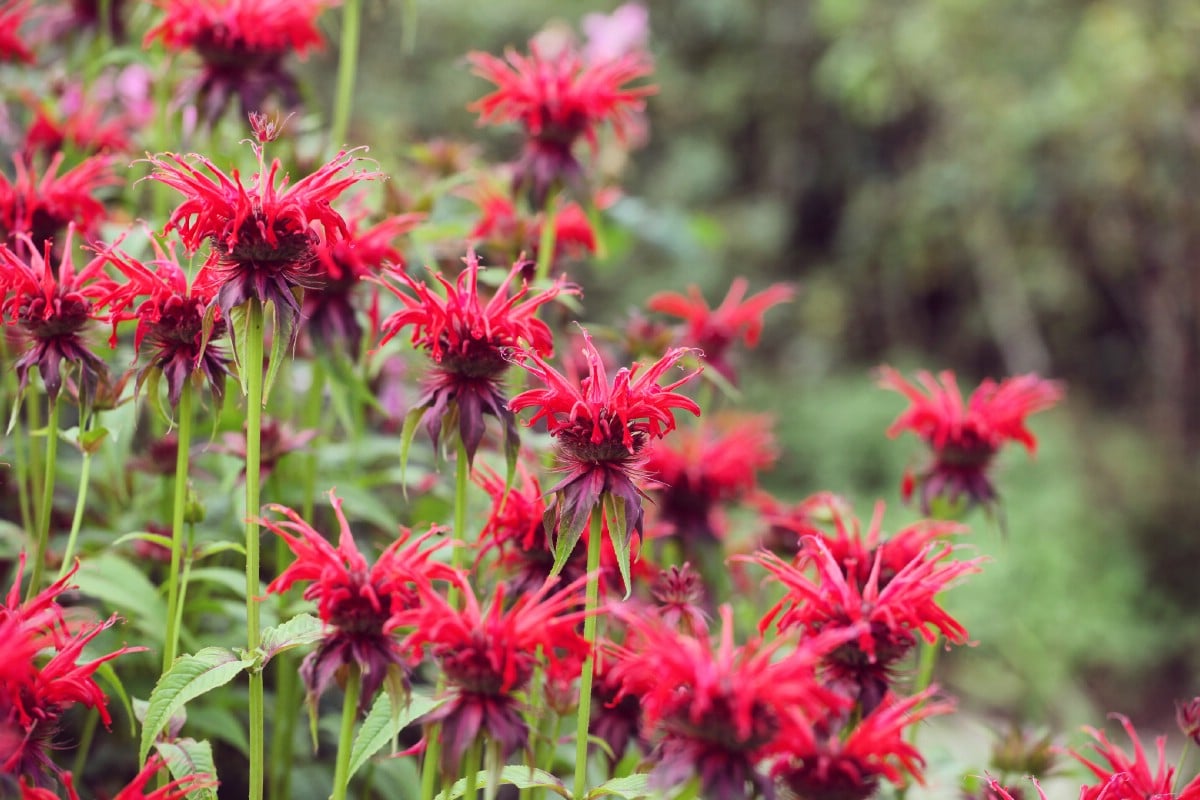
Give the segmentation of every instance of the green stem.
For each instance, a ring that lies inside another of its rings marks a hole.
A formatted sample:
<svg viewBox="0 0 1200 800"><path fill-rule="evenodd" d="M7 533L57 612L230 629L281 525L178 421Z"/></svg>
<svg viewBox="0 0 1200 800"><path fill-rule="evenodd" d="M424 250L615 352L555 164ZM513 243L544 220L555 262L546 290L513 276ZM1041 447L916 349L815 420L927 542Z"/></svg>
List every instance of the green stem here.
<svg viewBox="0 0 1200 800"><path fill-rule="evenodd" d="M466 782L463 797L467 800L478 800L478 774L480 770L480 759L481 739L477 738L468 750L466 755L464 769Z"/></svg>
<svg viewBox="0 0 1200 800"><path fill-rule="evenodd" d="M940 637L933 642L922 640L919 648L916 680L913 689L913 694L918 694L926 689L931 685L940 641ZM910 742L915 742L919 726L910 726Z"/></svg>
<svg viewBox="0 0 1200 800"><path fill-rule="evenodd" d="M260 539L258 517L260 510L260 473L261 415L263 402L264 316L262 302L252 298L249 302L249 322L245 341L241 345L243 351L244 381L247 394L246 469L246 525L245 529L247 638L249 651L254 651L260 644L260 612L258 599L260 576ZM264 732L265 725L263 672L259 670L250 672L249 701L249 800L263 800Z"/></svg>
<svg viewBox="0 0 1200 800"><path fill-rule="evenodd" d="M320 359L316 358L311 361L311 380L303 412L303 427L307 429L317 429L319 439L325 436L326 430L323 424L322 410L324 398L323 394L326 377L324 367ZM307 448L304 458L304 491L301 517L306 520L312 520L314 511L316 494L317 446Z"/></svg>
<svg viewBox="0 0 1200 800"><path fill-rule="evenodd" d="M361 688L361 673L356 665L351 665L346 684L343 710L335 770L334 784L331 800L345 800L350 778L349 769L354 740L354 731Z"/></svg>
<svg viewBox="0 0 1200 800"><path fill-rule="evenodd" d="M587 576L585 594L584 638L588 645L589 654L583 666L580 683L579 707L577 714L575 773L573 797L584 798L587 788L588 739L594 666L594 652L597 630L597 616L595 611L598 606L599 586L599 572L602 536L603 509L598 505L592 512L587 555Z"/></svg>
<svg viewBox="0 0 1200 800"><path fill-rule="evenodd" d="M1190 747L1193 739L1188 735L1184 741L1180 756L1176 766L1176 770L1171 789L1171 797L1175 797L1178 785L1183 776L1185 763L1190 751Z"/></svg>
<svg viewBox="0 0 1200 800"><path fill-rule="evenodd" d="M14 425L11 434L13 458L12 468L15 476L22 529L28 531L33 529L33 515L29 484L29 464L27 460L25 430L19 425ZM12 403L18 404L22 401L15 371L4 369L4 381L5 399L11 399ZM0 334L0 363L11 363L12 356L8 344L7 336ZM14 412L5 413L0 419L0 423L19 413L19 408L14 407Z"/></svg>
<svg viewBox="0 0 1200 800"><path fill-rule="evenodd" d="M455 490L452 534L465 546L465 535L467 511L467 500L469 488L469 461L465 445L460 438L457 444ZM421 800L432 800L440 761L440 727L436 725L428 727L426 748L423 760L421 782ZM451 567L456 570L462 567L463 546L455 542L451 552ZM458 589L453 583L448 590L447 598L450 607L458 607ZM438 686L439 693L443 686L443 679L439 677Z"/></svg>
<svg viewBox="0 0 1200 800"><path fill-rule="evenodd" d="M177 626L178 612L180 606L179 587L179 575L181 563L187 493L192 416L193 385L190 379L184 381L176 413L178 418L177 448L172 509L172 531L171 560L168 582L167 630L164 644L162 672L166 672L174 661L178 651L179 630Z"/></svg>
<svg viewBox="0 0 1200 800"><path fill-rule="evenodd" d="M41 410L40 397L34 390L25 398L26 429L29 434L28 464L30 488L30 499L41 498L43 470L42 459L43 453L34 445L33 432L41 430ZM31 506L35 524L40 518L40 512L37 506ZM28 530L36 530L32 526Z"/></svg>
<svg viewBox="0 0 1200 800"><path fill-rule="evenodd" d="M41 584L46 552L48 547L55 481L59 415L60 407L57 396L49 398L49 416L46 428L46 460L44 466L45 470L42 485L42 498L39 510L36 547L30 583L27 591L26 600L32 599L38 592Z"/></svg>
<svg viewBox="0 0 1200 800"><path fill-rule="evenodd" d="M556 196L552 191L547 198L544 210L535 274L535 282L540 283L548 279L554 260L554 254L556 242Z"/></svg>
<svg viewBox="0 0 1200 800"><path fill-rule="evenodd" d="M344 7L336 96L330 135L332 147L337 150L344 149L354 93L361 25L361 0L346 0Z"/></svg>
<svg viewBox="0 0 1200 800"><path fill-rule="evenodd" d="M71 774L82 784L83 777L91 745L99 720L99 712L96 707L89 710L83 726L72 767Z"/></svg>
<svg viewBox="0 0 1200 800"><path fill-rule="evenodd" d="M61 579L69 570L73 558L82 521L90 484L90 471L92 460L92 456L89 450L84 448L82 452L81 469L75 507L68 539L58 574L56 579ZM81 427L81 431L86 431L90 425L86 420Z"/></svg>

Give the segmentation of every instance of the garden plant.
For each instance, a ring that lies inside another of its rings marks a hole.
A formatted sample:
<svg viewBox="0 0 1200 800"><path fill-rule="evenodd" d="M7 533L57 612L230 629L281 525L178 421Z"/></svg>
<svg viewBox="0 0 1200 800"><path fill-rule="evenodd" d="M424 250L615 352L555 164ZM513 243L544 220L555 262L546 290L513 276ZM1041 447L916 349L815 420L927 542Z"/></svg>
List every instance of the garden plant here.
<svg viewBox="0 0 1200 800"><path fill-rule="evenodd" d="M647 8L630 4L571 26L530 24L526 40L500 52L444 52L445 67L476 76L476 98L461 110L500 143L491 158L478 143L441 137L395 145L354 124L366 12L360 0L161 0L145 3L6 0L1 4L0 310L4 438L0 442L0 560L8 589L0 606L0 798L416 798L501 797L859 800L950 792L981 799L1045 797L1042 778L1070 773L1083 800L1200 797L1160 738L1153 757L1128 719L1116 716L1127 742L1095 728L1082 748L1014 728L988 762L964 763L950 788L927 781L927 724L958 712L937 678L943 653L977 644L947 602L993 566L972 541L1007 536L1005 476L1031 466L1038 442L1028 418L1053 415L1065 398L1064 382L1032 373L966 379L970 365L864 371L860 378L892 403L886 436L911 466L888 477L894 495L864 506L838 492L767 492L760 478L791 457L743 384L743 363L804 285L757 280L730 264L719 297L691 285L664 285L625 315L591 312L588 296L640 269L612 252L626 236L622 184L653 132L647 111L658 95ZM329 107L297 71L306 57L329 46L327 29L338 34ZM1178 707L1183 738L1200 742L1200 699ZM419 37L421 10L413 3L392 13Z"/></svg>

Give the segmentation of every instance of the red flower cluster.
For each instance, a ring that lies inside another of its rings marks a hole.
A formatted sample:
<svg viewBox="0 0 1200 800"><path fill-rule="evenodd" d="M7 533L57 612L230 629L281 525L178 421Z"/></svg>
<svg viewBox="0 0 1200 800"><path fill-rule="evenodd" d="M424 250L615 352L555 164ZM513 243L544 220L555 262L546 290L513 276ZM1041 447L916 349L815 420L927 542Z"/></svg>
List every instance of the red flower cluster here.
<svg viewBox="0 0 1200 800"><path fill-rule="evenodd" d="M112 170L113 160L109 155L97 155L85 159L61 175L57 174L64 161L63 153L56 153L39 176L33 166L20 155L14 157L15 180L10 182L7 176L0 172L0 237L19 250L25 247L20 238L23 234L31 239L30 251L41 253L47 242L57 239L72 222L85 238L91 237L105 214L104 205L93 196L96 191L119 182Z"/></svg>
<svg viewBox="0 0 1200 800"><path fill-rule="evenodd" d="M111 800L183 800L196 790L216 787L217 783L204 774L194 774L172 781L158 788L147 791L147 787L152 779L165 767L165 762L161 756L155 755L149 758L144 766L132 780L114 796ZM28 785L22 777L20 784L20 800L59 800L58 795L51 790ZM64 773L63 780L68 800L79 800L70 773Z"/></svg>
<svg viewBox="0 0 1200 800"><path fill-rule="evenodd" d="M629 580L629 529L641 533L643 525L642 491L634 482L644 477L645 450L650 441L661 438L675 428L675 409L683 409L698 416L701 408L690 398L672 391L699 373L691 372L667 386L658 385L664 374L692 351L686 348L673 348L642 373L640 364L619 370L610 383L601 357L585 330L582 356L587 360L588 374L577 386L531 350L520 352L521 365L542 384L515 397L508 406L514 411L531 407L537 409L528 424L544 419L551 435L557 439L560 465L565 477L549 491L557 496L554 508L556 568L562 567L578 542L593 510L608 497L621 508L619 515L624 525L610 516L607 522L627 589Z"/></svg>
<svg viewBox="0 0 1200 800"><path fill-rule="evenodd" d="M305 292L302 313L308 334L317 345L327 350L343 348L356 360L360 352L363 334L352 299L355 289L363 283L363 279L378 274L385 264L403 270L404 257L395 244L396 239L411 230L425 218L420 214L393 215L365 229L361 225L362 213L347 219L347 236L317 248L320 283ZM379 327L378 292L373 290L369 311L372 333Z"/></svg>
<svg viewBox="0 0 1200 800"><path fill-rule="evenodd" d="M484 413L498 418L505 426L505 448L511 460L520 444L514 414L509 408L499 378L509 365L508 350L519 346L534 354L550 356L554 345L549 327L535 316L538 309L562 293L576 294L578 290L560 280L545 290L531 293L524 280L518 290L510 295L510 287L521 274L524 263L515 264L487 302L481 298L478 283L480 264L473 250L464 259L466 267L453 284L439 273L433 273L445 296L403 272L391 271L384 275L401 281L412 294L387 281L383 283L405 306L386 319L382 326L384 344L406 327L412 327L411 344L429 352L435 367L426 379L415 407L423 410L426 429L436 447L452 406L457 409L458 433L471 462L484 435Z"/></svg>
<svg viewBox="0 0 1200 800"><path fill-rule="evenodd" d="M421 602L395 616L397 624L413 628L403 645L420 655L427 647L443 669L450 699L425 719L427 723L441 722L442 770L447 775L456 775L463 755L479 737L486 736L504 760L529 743L529 733L517 694L529 685L540 652L545 661L549 681L563 676L569 680L578 675L590 648L577 629L583 617L583 578L552 592L557 581L549 578L537 591L517 596L510 603L503 585L498 588L489 606L482 608L469 583L460 576L455 578L464 599L460 610L426 583L419 586Z"/></svg>
<svg viewBox="0 0 1200 800"><path fill-rule="evenodd" d="M326 8L336 4L336 0L153 0L164 12L164 18L146 33L144 44L159 39L169 51L194 50L204 62L204 70L198 78L184 87L184 91L199 98L201 115L210 125L220 118L233 98L238 97L243 114L260 111L269 95L278 94L287 108L298 106L300 98L296 79L283 68L283 59L290 52L303 55L310 49L322 47L324 41L315 19Z"/></svg>
<svg viewBox="0 0 1200 800"><path fill-rule="evenodd" d="M170 216L165 230L177 230L185 247L194 253L206 239L212 242L212 253L196 281L196 291L212 294L227 321L232 310L253 299L274 304L281 329L293 335L301 309L296 292L322 284L317 270L318 248L323 240L313 225L319 222L327 246L350 235L344 217L332 208L331 202L352 185L378 176L378 172L348 172L361 159L352 152L344 152L290 186L287 178L275 185L282 166L277 158L267 168L261 142L253 145L259 160L259 171L253 176L249 187L244 186L236 169L228 176L206 157L192 153L190 157L203 171L174 153L151 155L147 160L155 169L149 176L183 193L185 200ZM258 131L264 123L256 119L252 121Z"/></svg>
<svg viewBox="0 0 1200 800"><path fill-rule="evenodd" d="M761 416L736 416L724 415L679 431L670 438L652 443L647 449L645 473L662 486L658 515L673 526L675 535L685 542L710 541L723 538L724 524L715 516L719 505L745 497L756 487L758 471L769 468L775 462L776 450L768 419Z"/></svg>
<svg viewBox="0 0 1200 800"><path fill-rule="evenodd" d="M1200 775L1176 791L1175 786L1175 768L1169 765L1165 755L1165 737L1161 736L1156 739L1159 766L1152 771L1136 730L1128 718L1122 715L1112 715L1119 720L1134 746L1133 758L1109 741L1105 733L1092 728L1084 728L1096 741L1092 746L1098 756L1107 764L1101 764L1073 751L1072 755L1093 773L1100 783L1094 786L1084 786L1079 800L1144 800L1148 798L1169 798L1173 800L1197 800L1200 796Z"/></svg>
<svg viewBox="0 0 1200 800"><path fill-rule="evenodd" d="M100 623L80 625L67 622L57 599L67 588L75 569L24 604L19 600L19 593L25 559L22 553L14 583L0 611L0 633L5 644L0 660L0 776L14 776L43 786L59 772L49 755L63 713L77 702L96 710L106 727L111 724L105 696L93 678L94 672L104 663L123 654L145 650L141 647L126 647L87 662L78 663L83 648L97 636L117 622L116 615ZM39 654L49 653L47 660L38 665Z"/></svg>
<svg viewBox="0 0 1200 800"><path fill-rule="evenodd" d="M847 731L848 719L843 710L830 711L829 718L814 726L795 729L795 738L788 743L788 755L773 768L772 775L798 798L825 797L843 800L864 800L875 795L881 778L900 786L909 775L921 783L924 760L916 747L905 739L905 729L933 715L953 712L954 704L946 702L929 702L937 690L934 686L918 694L901 700L891 695Z"/></svg>
<svg viewBox="0 0 1200 800"><path fill-rule="evenodd" d="M148 343L152 351L138 375L139 388L148 378L155 387L160 376L166 379L169 401L173 407L177 406L185 383L195 375L203 377L211 387L217 409L221 406L229 363L219 348L207 341L211 337L219 336L224 328L224 319L217 319L208 333L204 330L206 310L213 296L189 284L187 273L176 259L173 241L166 250L152 238L156 259L143 263L114 246L101 252L103 259L117 268L126 278L125 283L115 284L103 303L109 308L113 332L111 343L115 346L117 324L130 319L137 319L134 343L135 352L141 353L142 345Z"/></svg>
<svg viewBox="0 0 1200 800"><path fill-rule="evenodd" d="M483 184L467 196L480 208L481 217L470 233L470 239L478 241L484 250L501 254L505 258L519 258L528 253L532 259L537 259L544 222L544 214L529 216L521 214L512 198L491 184ZM562 257L574 258L595 252L597 244L595 234L584 210L579 204L572 202L564 205L554 214L554 256L551 269Z"/></svg>
<svg viewBox="0 0 1200 800"><path fill-rule="evenodd" d="M685 343L702 351L705 361L721 375L732 382L737 378L727 356L728 348L740 337L749 348L757 345L763 328L763 316L770 307L792 300L796 290L788 284L778 283L745 300L748 281L738 276L731 284L728 294L716 309L710 309L697 286L691 286L687 295L674 292L664 292L653 295L647 303L648 309L682 319L688 325L684 337Z"/></svg>
<svg viewBox="0 0 1200 800"><path fill-rule="evenodd" d="M608 121L621 139L644 106L644 98L656 90L651 86L626 87L628 83L651 74L651 64L642 53L633 53L598 63L588 63L569 47L549 55L532 43L528 57L508 49L505 59L476 51L467 56L477 75L497 85L497 90L469 106L481 114L481 123L521 122L527 136L524 151L515 168L514 191L529 191L531 206L541 210L555 185L573 185L581 196L582 169L571 150L581 137L595 147L598 127Z"/></svg>
<svg viewBox="0 0 1200 800"><path fill-rule="evenodd" d="M994 456L1006 441L1018 441L1032 454L1036 448L1036 441L1025 425L1026 416L1054 406L1063 396L1063 386L1031 374L1010 378L998 383L990 379L984 381L965 403L952 371L943 371L936 380L930 372L921 371L917 377L920 387L915 386L894 369L884 366L879 371L879 386L902 393L912 404L890 426L887 433L893 438L908 429L924 439L933 451L933 463L916 476L906 475L904 487L905 500L918 490L923 513L930 513L935 499L945 501L953 509L966 502L990 507L998 497L987 473Z"/></svg>
<svg viewBox="0 0 1200 800"><path fill-rule="evenodd" d="M695 637L682 633L656 617L617 612L629 631L625 646L609 645L611 678L622 686L620 696L635 695L641 704L644 734L657 745L654 781L663 787L682 785L694 776L700 779L701 796L719 798L772 796L770 787L757 767L807 730L809 719L823 716L829 708L849 705L847 700L823 687L817 680L816 667L829 651L856 634L852 628L795 641L783 636L770 643L756 640L735 648L731 608L721 608L723 627L715 649L706 635Z"/></svg>
<svg viewBox="0 0 1200 800"><path fill-rule="evenodd" d="M774 622L780 630L800 628L811 633L840 629L854 629L857 636L830 654L827 665L834 676L852 688L866 711L874 709L884 699L891 682L890 669L914 647L917 634L930 643L937 641L937 630L951 643L962 644L967 640L967 631L937 603L937 595L965 575L979 571L980 560L943 561L955 548L930 542L917 552L878 546L866 552L854 547L846 561L839 561L822 537L806 536L799 564L792 564L771 553L761 552L751 560L767 568L788 593L764 618L759 627L764 630ZM873 519L871 538L876 539L883 509L880 504ZM816 577L810 577L802 567L812 565ZM893 557L898 552L906 561Z"/></svg>
<svg viewBox="0 0 1200 800"><path fill-rule="evenodd" d="M260 519L260 523L284 539L297 559L266 587L269 593L282 593L298 582L309 582L303 597L317 602L319 616L329 629L318 648L305 658L300 671L308 690L310 702L314 704L337 674L349 667L360 669L363 681L360 708L368 707L381 686L394 696L403 693L407 688L406 652L392 634L403 625L404 613L419 602L418 587L434 580L452 580L456 574L447 566L431 559L444 542L424 549L426 542L438 531L434 529L412 540L406 532L383 551L371 567L356 546L339 498L331 490L330 499L340 528L336 549L292 510L275 504L268 508L285 516L287 520Z"/></svg>
<svg viewBox="0 0 1200 800"><path fill-rule="evenodd" d="M37 366L50 398L56 398L63 383L62 362L75 363L79 368L78 390L81 404L88 406L106 369L104 361L89 349L83 335L90 320L98 318L97 301L109 294L110 283L103 273L104 259L97 256L76 273L72 255L73 226L67 232L60 263L54 267L49 242L39 251L27 235L21 234L19 241L25 243L19 254L0 243L0 318L18 327L29 339L28 350L13 364L22 390L27 386L30 367Z"/></svg>
<svg viewBox="0 0 1200 800"><path fill-rule="evenodd" d="M20 62L32 64L35 59L32 51L21 35L20 29L27 21L31 3L27 0L7 0L0 4L0 62Z"/></svg>

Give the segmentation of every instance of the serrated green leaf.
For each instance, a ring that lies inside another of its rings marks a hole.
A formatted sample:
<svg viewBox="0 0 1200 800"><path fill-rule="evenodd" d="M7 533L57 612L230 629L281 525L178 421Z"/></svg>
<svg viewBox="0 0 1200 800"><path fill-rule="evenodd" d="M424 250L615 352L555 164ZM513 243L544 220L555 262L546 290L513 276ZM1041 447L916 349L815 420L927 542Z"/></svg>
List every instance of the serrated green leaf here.
<svg viewBox="0 0 1200 800"><path fill-rule="evenodd" d="M572 797L571 793L557 777L545 771L519 766L507 766L501 771L499 783L513 785L521 789L547 789L568 800ZM454 785L447 796L445 792L439 793L436 800L454 800L462 796L466 789L466 779L460 779ZM476 781L478 788L484 788L488 785L489 775L488 771L481 771L477 774Z"/></svg>
<svg viewBox="0 0 1200 800"><path fill-rule="evenodd" d="M83 594L99 599L108 608L120 611L141 631L161 642L165 628L166 612L165 605L156 588L141 570L122 557L112 553L105 553L82 562L74 580Z"/></svg>
<svg viewBox="0 0 1200 800"><path fill-rule="evenodd" d="M576 508L569 516L565 518L557 513L561 499L544 514L543 523L547 531L553 531L557 522L557 532L554 544L555 552L555 559L550 575L558 575L566 564L581 538L584 530L587 526L590 513L583 513L582 508Z"/></svg>
<svg viewBox="0 0 1200 800"><path fill-rule="evenodd" d="M262 634L260 648L263 655L263 668L278 653L320 641L324 633L324 625L320 619L310 614L302 613L279 625L265 629Z"/></svg>
<svg viewBox="0 0 1200 800"><path fill-rule="evenodd" d="M628 776L612 779L593 788L586 795L587 800L608 796L615 796L631 800L647 797L652 793L649 784L649 776L645 774L634 774Z"/></svg>
<svg viewBox="0 0 1200 800"><path fill-rule="evenodd" d="M423 405L411 409L406 413L401 433L401 440L400 459L402 492L407 501L407 483L405 479L409 451L417 429L427 409Z"/></svg>
<svg viewBox="0 0 1200 800"><path fill-rule="evenodd" d="M387 692L381 692L376 699L361 725L353 743L350 760L349 775L353 776L369 759L389 742L393 741L401 730L419 718L439 707L444 702L418 692L411 693L407 706L394 715L391 700Z"/></svg>
<svg viewBox="0 0 1200 800"><path fill-rule="evenodd" d="M139 750L139 761L144 763L155 739L177 709L182 708L188 702L214 689L226 684L253 663L253 659L240 659L230 651L220 647L206 647L195 654L181 656L159 680L151 695L144 722Z"/></svg>
<svg viewBox="0 0 1200 800"><path fill-rule="evenodd" d="M218 777L210 743L206 741L199 741L189 738L182 738L171 742L156 742L154 746L159 755L163 758L173 779L177 780L193 775L203 775L215 781ZM215 786L208 786L187 792L188 800L216 800L217 796Z"/></svg>

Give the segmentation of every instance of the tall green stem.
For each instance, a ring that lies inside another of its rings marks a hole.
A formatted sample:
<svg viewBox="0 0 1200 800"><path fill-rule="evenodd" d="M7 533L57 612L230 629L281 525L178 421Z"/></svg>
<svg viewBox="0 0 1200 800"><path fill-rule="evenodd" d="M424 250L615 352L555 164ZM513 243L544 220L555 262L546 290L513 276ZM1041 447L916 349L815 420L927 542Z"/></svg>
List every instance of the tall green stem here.
<svg viewBox="0 0 1200 800"><path fill-rule="evenodd" d="M61 565L57 576L60 580L69 570L73 559L78 537L81 527L83 515L89 490L92 455L90 447L85 445L82 450L82 461L76 500L71 526ZM81 426L81 431L85 432L89 428L86 420Z"/></svg>
<svg viewBox="0 0 1200 800"><path fill-rule="evenodd" d="M544 209L535 274L535 280L540 283L548 278L554 261L556 241L556 194L552 191L547 198Z"/></svg>
<svg viewBox="0 0 1200 800"><path fill-rule="evenodd" d="M465 785L463 797L467 800L478 800L478 774L480 770L482 737L477 737L475 741L467 751L464 768Z"/></svg>
<svg viewBox="0 0 1200 800"><path fill-rule="evenodd" d="M162 669L164 674L173 663L178 652L179 630L177 626L178 613L180 604L179 577L182 556L189 467L189 457L192 420L193 385L190 379L184 381L176 413L178 418L177 448L174 481L174 489L172 511L172 537L170 570L168 576L168 589L167 630L164 644Z"/></svg>
<svg viewBox="0 0 1200 800"><path fill-rule="evenodd" d="M46 552L48 546L55 482L59 416L60 407L57 395L49 399L49 416L45 430L47 435L45 470L42 485L42 497L38 512L38 522L36 547L30 582L25 599L31 599L38 593L41 583Z"/></svg>
<svg viewBox="0 0 1200 800"><path fill-rule="evenodd" d="M602 536L603 509L598 505L593 511L591 516L587 557L587 575L585 597L584 637L588 645L589 654L582 668L576 735L576 751L574 793L574 798L583 798L587 790L588 738L590 719L590 709L595 658L594 653L597 629L597 616L595 612L598 605L599 589L599 572Z"/></svg>
<svg viewBox="0 0 1200 800"><path fill-rule="evenodd" d="M343 710L335 770L334 784L331 800L345 800L350 779L349 768L354 739L354 730L361 689L361 673L357 666L352 665L349 670L349 675L346 684Z"/></svg>
<svg viewBox="0 0 1200 800"><path fill-rule="evenodd" d="M330 135L332 147L337 150L345 147L351 108L353 102L358 56L361 22L361 0L346 0L343 8L342 31L336 94L333 118Z"/></svg>
<svg viewBox="0 0 1200 800"><path fill-rule="evenodd" d="M263 401L264 329L264 313L261 301L251 298L248 309L249 319L246 341L242 343L244 375L247 397L246 464L246 526L245 530L247 639L250 652L258 648L260 637L260 612L258 600L260 573L260 540L258 518L260 507L260 466L261 416ZM264 687L262 670L250 672L249 703L249 794L250 800L263 800L264 742Z"/></svg>
<svg viewBox="0 0 1200 800"><path fill-rule="evenodd" d="M465 537L469 483L469 461L465 444L459 438L456 456L456 471L452 534L465 545L466 541ZM439 763L440 749L439 726L429 726L422 768L421 795L422 800L432 800ZM463 548L455 543L451 552L451 567L456 570L461 568ZM452 584L448 591L448 602L451 607L457 607L458 593L456 586ZM439 677L438 689L440 692L444 681Z"/></svg>

